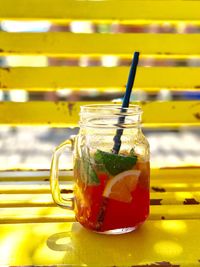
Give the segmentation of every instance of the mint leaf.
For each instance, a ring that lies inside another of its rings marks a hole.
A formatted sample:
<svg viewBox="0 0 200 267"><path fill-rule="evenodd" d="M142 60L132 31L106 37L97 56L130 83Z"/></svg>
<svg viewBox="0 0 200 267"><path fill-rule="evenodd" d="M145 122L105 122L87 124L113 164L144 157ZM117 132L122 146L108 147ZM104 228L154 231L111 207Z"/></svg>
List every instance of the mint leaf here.
<svg viewBox="0 0 200 267"><path fill-rule="evenodd" d="M96 164L96 167L98 171L101 171L105 173L108 173L107 169L106 169L104 164L102 160L102 156L101 153L99 153L97 152L101 150L97 150L97 151L94 155L94 160Z"/></svg>
<svg viewBox="0 0 200 267"><path fill-rule="evenodd" d="M88 171L88 179L89 177L88 184L91 185L99 185L100 183L100 181L96 173L91 165L92 164L89 164Z"/></svg>
<svg viewBox="0 0 200 267"><path fill-rule="evenodd" d="M89 185L99 185L100 183L100 181L95 171L92 166L92 165L89 160L85 159L83 161L84 171L85 183Z"/></svg>
<svg viewBox="0 0 200 267"><path fill-rule="evenodd" d="M97 150L94 156L94 159L97 164L103 164L108 172L109 174L113 175L117 175L117 174L130 169L135 165L137 160L137 156L128 156L110 153L99 150Z"/></svg>

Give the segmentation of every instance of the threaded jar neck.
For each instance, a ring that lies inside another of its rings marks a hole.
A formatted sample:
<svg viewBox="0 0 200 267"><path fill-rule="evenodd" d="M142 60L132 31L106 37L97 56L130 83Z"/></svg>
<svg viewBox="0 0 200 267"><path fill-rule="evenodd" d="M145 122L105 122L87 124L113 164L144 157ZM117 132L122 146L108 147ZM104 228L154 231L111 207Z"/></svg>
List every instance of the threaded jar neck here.
<svg viewBox="0 0 200 267"><path fill-rule="evenodd" d="M123 110L122 111L121 105L111 104L93 104L89 105L81 106L80 119L80 125L81 127L104 128L122 128L120 129L139 127L141 122L142 110L140 106L138 105L131 105L127 108L123 108Z"/></svg>

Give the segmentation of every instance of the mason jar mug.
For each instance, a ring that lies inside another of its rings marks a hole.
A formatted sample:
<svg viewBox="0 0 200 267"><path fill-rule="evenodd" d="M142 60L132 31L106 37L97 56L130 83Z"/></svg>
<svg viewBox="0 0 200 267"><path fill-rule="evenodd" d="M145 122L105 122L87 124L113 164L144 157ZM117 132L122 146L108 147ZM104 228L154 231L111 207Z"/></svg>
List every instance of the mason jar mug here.
<svg viewBox="0 0 200 267"><path fill-rule="evenodd" d="M101 105L89 105L81 107L80 118L80 128L79 133L75 138L73 148L74 194L73 198L63 197L60 193L58 175L59 173L58 168L59 158L63 151L69 147L69 142L68 140L61 144L55 151L52 159L51 172L51 190L54 201L59 205L66 208L74 210L76 219L83 226L93 231L109 234L118 234L133 231L147 219L149 212L149 185L150 173L149 144L142 131L141 126L142 109L137 105L131 105L127 108L122 108L118 105Z"/></svg>

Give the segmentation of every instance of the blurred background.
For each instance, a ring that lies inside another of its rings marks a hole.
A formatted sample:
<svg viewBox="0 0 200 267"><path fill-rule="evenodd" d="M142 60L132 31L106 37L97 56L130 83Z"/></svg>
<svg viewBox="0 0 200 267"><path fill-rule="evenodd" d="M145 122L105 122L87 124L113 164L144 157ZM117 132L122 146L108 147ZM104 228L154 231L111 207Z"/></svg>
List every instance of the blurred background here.
<svg viewBox="0 0 200 267"><path fill-rule="evenodd" d="M0 170L11 169L49 169L52 153L55 147L61 142L68 138L72 134L78 133L78 128L20 127L12 127L0 126ZM116 22L111 24L106 22L96 23L88 21L74 21L70 22L53 24L47 21L1 21L0 26L0 31L15 32L46 32L50 31L59 32L86 33L160 33L177 33L181 34L188 33L200 33L200 22L184 22L179 21L169 22L152 22L139 21L134 24ZM200 129L193 127L194 128L183 127L170 129L164 128L158 130L150 129L143 129L149 141L151 149L151 158L152 166L158 167L159 166L192 165L200 165ZM0 90L0 101L26 102L27 101L56 101L60 100L65 101L96 101L109 100L122 101L123 91L121 88L111 88L107 94L103 94L96 88L90 89L89 94L87 88L84 90L73 90L70 88L61 88L56 91L24 91L20 88L10 91L6 91ZM103 66L107 67L120 66L129 66L132 58L124 56L118 57L110 55L106 56L69 56L64 58L40 56L14 56L0 56L0 63L1 67L12 67L29 66L34 67L57 66L79 66L83 67L92 66ZM199 88L188 88L188 90L182 91L177 88L172 91L167 88L162 88L159 92L152 89L145 91L139 88L134 88L132 95L131 101L148 101L196 100L200 100L200 93ZM188 56L180 55L158 55L141 55L139 65L147 67L172 66L183 66L200 67L200 57L197 55Z"/></svg>

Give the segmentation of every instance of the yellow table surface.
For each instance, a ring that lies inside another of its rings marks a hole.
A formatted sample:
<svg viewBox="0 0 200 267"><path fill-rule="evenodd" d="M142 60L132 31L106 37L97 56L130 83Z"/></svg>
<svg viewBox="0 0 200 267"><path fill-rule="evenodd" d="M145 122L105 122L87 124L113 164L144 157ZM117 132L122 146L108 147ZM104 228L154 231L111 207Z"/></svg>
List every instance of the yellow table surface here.
<svg viewBox="0 0 200 267"><path fill-rule="evenodd" d="M134 232L128 234L112 236L104 235L91 232L85 229L78 223L42 223L14 224L0 225L0 259L1 265L50 265L65 264L68 266L180 266L200 266L200 248L199 244L200 236L200 220L150 220Z"/></svg>
<svg viewBox="0 0 200 267"><path fill-rule="evenodd" d="M200 179L200 168L177 168L151 169L151 202L149 219L138 229L134 232L127 234L115 236L108 236L88 231L75 221L73 212L55 206L50 193L48 175L34 173L0 173L0 266L17 266L46 265L53 266L61 264L68 266L153 266L200 266ZM63 177L61 185L68 189L72 186L70 177Z"/></svg>

